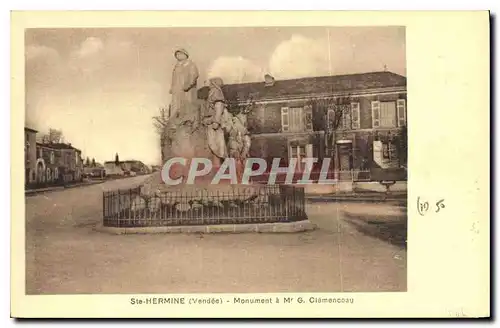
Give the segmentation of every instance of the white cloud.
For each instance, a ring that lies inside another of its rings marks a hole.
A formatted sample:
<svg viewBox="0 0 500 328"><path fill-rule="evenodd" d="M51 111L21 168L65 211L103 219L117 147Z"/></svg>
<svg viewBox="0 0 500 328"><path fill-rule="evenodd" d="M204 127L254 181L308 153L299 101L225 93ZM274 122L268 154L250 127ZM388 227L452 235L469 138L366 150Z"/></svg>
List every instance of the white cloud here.
<svg viewBox="0 0 500 328"><path fill-rule="evenodd" d="M103 42L100 38L93 37L89 37L81 43L79 47L75 50L74 54L78 57L83 58L94 55L102 51L104 47L104 43Z"/></svg>
<svg viewBox="0 0 500 328"><path fill-rule="evenodd" d="M25 52L26 59L27 61L31 61L39 59L49 59L55 60L59 59L59 55L57 51L58 50L53 49L53 48L42 45L30 45L26 47Z"/></svg>
<svg viewBox="0 0 500 328"><path fill-rule="evenodd" d="M224 83L228 84L231 83L254 82L263 80L264 74L262 68L255 64L251 61L242 57L232 57L222 56L213 61L208 70L208 78L219 77L223 79Z"/></svg>
<svg viewBox="0 0 500 328"><path fill-rule="evenodd" d="M313 39L298 35L294 35L288 40L284 41L277 46L271 56L269 62L270 73L274 76L279 79L299 78L304 77L325 75L329 74L333 59L329 58L328 49L328 43L326 38Z"/></svg>
<svg viewBox="0 0 500 328"><path fill-rule="evenodd" d="M119 40L111 38L103 41L99 38L93 37L89 37L84 41L71 53L68 66L72 71L86 78L91 78L98 71L104 69L108 71L118 70L117 71L123 70L123 67L130 66L132 61L137 55L133 50L133 46L132 42Z"/></svg>
<svg viewBox="0 0 500 328"><path fill-rule="evenodd" d="M223 78L225 83L237 83L263 81L265 73L269 73L277 79L287 79L327 75L341 69L335 65L336 59L333 53L328 53L328 43L326 38L319 38L317 39L307 38L301 35L293 35L291 38L278 44L272 53L267 64L269 69L268 71L249 60L242 57L219 57L212 63L208 71L208 78L216 76Z"/></svg>

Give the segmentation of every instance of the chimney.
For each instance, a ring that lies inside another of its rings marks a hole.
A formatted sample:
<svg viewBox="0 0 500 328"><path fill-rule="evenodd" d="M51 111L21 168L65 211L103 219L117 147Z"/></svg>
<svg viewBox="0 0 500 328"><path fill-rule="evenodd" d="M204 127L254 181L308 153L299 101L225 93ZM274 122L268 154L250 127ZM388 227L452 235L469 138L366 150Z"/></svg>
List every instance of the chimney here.
<svg viewBox="0 0 500 328"><path fill-rule="evenodd" d="M265 82L265 86L273 86L275 82L275 81L274 77L269 74L266 74L264 77Z"/></svg>

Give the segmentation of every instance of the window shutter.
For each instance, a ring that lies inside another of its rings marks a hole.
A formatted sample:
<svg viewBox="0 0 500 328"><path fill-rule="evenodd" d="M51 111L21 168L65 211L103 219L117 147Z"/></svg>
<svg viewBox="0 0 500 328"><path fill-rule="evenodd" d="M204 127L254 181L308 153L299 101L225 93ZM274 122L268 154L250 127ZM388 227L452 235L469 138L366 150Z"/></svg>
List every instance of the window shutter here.
<svg viewBox="0 0 500 328"><path fill-rule="evenodd" d="M373 128L377 128L380 127L380 102L378 101L372 101L371 105L372 109L372 126Z"/></svg>
<svg viewBox="0 0 500 328"><path fill-rule="evenodd" d="M397 100L397 108L398 122L398 126L401 127L402 127L406 125L406 103L405 99L401 99Z"/></svg>
<svg viewBox="0 0 500 328"><path fill-rule="evenodd" d="M313 120L312 111L312 107L311 105L307 105L304 107L305 115L305 130L308 131L313 131Z"/></svg>
<svg viewBox="0 0 500 328"><path fill-rule="evenodd" d="M287 107L282 107L281 110L281 118L282 132L288 132L289 130L289 108Z"/></svg>
<svg viewBox="0 0 500 328"><path fill-rule="evenodd" d="M351 119L352 129L359 129L360 127L360 104L357 102L353 102L355 103L351 103Z"/></svg>

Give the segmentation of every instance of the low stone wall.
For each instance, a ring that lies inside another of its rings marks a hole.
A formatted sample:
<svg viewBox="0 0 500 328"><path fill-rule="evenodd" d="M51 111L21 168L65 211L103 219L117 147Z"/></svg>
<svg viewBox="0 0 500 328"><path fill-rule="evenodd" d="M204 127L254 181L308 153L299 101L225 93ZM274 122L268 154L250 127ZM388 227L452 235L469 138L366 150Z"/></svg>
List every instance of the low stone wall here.
<svg viewBox="0 0 500 328"><path fill-rule="evenodd" d="M353 186L354 191L363 192L363 191L370 192L384 192L386 191L386 187L378 182L355 182ZM396 181L395 185L390 186L389 190L392 191L396 192L396 191L400 192L407 191L407 181Z"/></svg>
<svg viewBox="0 0 500 328"><path fill-rule="evenodd" d="M346 182L340 182L333 184L312 184L304 186L306 196L307 195L316 195L335 194L339 194L357 192L371 192L386 193L386 187L378 182L373 181L371 182L352 182L348 181ZM390 191L395 192L407 192L407 181L397 181L394 185L390 186Z"/></svg>
<svg viewBox="0 0 500 328"><path fill-rule="evenodd" d="M166 233L249 233L290 233L308 231L316 229L316 225L306 219L299 221L283 223L242 224L193 226L174 226L152 227L134 227L126 228L106 227L101 225L96 228L97 231L115 234L143 234Z"/></svg>

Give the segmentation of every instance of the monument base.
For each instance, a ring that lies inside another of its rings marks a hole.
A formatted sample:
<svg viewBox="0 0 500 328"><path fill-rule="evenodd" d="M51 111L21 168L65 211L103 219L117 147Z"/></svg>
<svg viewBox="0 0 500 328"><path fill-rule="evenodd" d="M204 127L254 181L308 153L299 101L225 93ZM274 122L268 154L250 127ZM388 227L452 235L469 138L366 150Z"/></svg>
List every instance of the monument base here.
<svg viewBox="0 0 500 328"><path fill-rule="evenodd" d="M307 219L298 221L282 223L270 223L238 224L212 225L184 226L143 227L108 227L101 225L96 228L97 231L102 232L116 234L146 234L169 233L195 233L199 234L224 233L293 233L316 230L317 226Z"/></svg>

